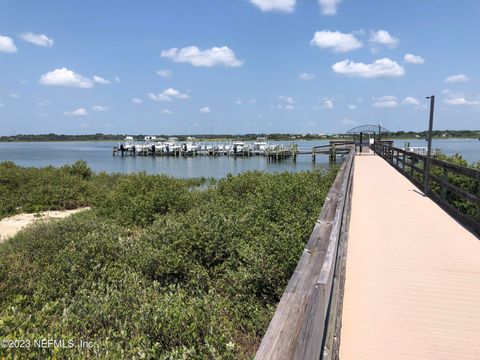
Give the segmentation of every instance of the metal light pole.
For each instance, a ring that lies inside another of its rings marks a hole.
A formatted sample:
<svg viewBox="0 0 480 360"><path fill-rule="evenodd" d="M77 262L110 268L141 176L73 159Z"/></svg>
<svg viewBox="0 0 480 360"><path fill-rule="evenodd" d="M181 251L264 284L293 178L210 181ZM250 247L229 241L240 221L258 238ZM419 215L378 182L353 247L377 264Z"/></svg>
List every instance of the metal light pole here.
<svg viewBox="0 0 480 360"><path fill-rule="evenodd" d="M428 190L430 171L431 150L432 140L433 118L434 114L434 110L435 96L433 95L429 97L426 97L426 99L430 99L430 111L429 122L428 137L427 142L428 140L427 156L425 165L424 186L424 195L428 196Z"/></svg>

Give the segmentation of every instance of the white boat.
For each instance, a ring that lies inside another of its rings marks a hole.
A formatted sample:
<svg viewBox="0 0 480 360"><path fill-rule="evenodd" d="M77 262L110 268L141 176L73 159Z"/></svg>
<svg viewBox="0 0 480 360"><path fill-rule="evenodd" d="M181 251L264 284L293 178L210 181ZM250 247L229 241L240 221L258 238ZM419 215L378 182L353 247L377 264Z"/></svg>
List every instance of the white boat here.
<svg viewBox="0 0 480 360"><path fill-rule="evenodd" d="M254 144L253 148L254 148L255 153L260 154L264 154L268 147L268 144L267 139L263 137L259 137Z"/></svg>

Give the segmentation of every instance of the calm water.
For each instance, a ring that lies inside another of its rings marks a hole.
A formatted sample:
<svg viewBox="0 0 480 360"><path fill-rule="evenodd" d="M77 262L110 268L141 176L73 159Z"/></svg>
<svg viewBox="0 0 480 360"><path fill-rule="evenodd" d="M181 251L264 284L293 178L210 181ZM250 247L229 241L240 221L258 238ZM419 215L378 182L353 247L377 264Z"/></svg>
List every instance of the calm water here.
<svg viewBox="0 0 480 360"><path fill-rule="evenodd" d="M292 171L297 172L328 167L328 156L318 156L315 164L311 163L311 155L299 155L296 164L291 160L275 163L270 163L262 156L243 158L198 156L194 158L190 157L170 157L112 156L112 147L118 143L112 142L35 142L19 143L0 143L0 161L12 161L21 166L40 167L51 165L58 166L71 163L77 160L85 160L94 171L116 172L126 173L144 171L150 174L160 173L182 178L203 177L221 178L230 173L236 174L250 170L258 170L272 172ZM300 147L310 147L329 143L327 141L306 141L298 143Z"/></svg>
<svg viewBox="0 0 480 360"><path fill-rule="evenodd" d="M440 150L448 155L452 155L459 153L465 159L469 162L473 163L480 160L480 141L477 139L432 139L432 147ZM409 140L395 140L393 145L400 148L404 148L406 143L410 143L410 146L415 147L427 147L427 141L420 139L413 139Z"/></svg>
<svg viewBox="0 0 480 360"><path fill-rule="evenodd" d="M230 173L235 174L250 170L260 170L270 172L295 171L303 171L328 167L328 156L318 156L315 164L311 163L311 155L300 155L295 164L292 160L276 163L270 163L262 156L244 158L199 156L195 158L187 157L131 157L112 156L112 147L118 144L113 142L42 142L30 143L0 143L0 161L12 161L21 166L39 167L51 165L58 166L71 163L80 159L85 160L94 171L118 172L125 173L143 171L152 174L161 173L183 178L200 177L223 177ZM433 140L433 147L442 149L447 154L461 153L469 162L480 161L480 140L467 140L449 139L447 140ZM421 140L395 140L395 146L403 147L407 141L413 146L426 146L426 142ZM296 141L300 148L310 148L314 146L327 144L328 141Z"/></svg>

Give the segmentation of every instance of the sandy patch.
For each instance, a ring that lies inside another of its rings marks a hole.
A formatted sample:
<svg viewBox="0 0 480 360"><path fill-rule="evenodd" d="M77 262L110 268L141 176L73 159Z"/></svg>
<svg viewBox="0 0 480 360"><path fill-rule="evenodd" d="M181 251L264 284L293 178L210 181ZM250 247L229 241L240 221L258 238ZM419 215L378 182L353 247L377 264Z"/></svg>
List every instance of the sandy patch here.
<svg viewBox="0 0 480 360"><path fill-rule="evenodd" d="M13 236L24 227L36 221L42 220L55 219L61 219L76 213L90 209L89 207L84 207L86 208L81 208L72 210L54 211L48 211L37 213L26 213L20 214L6 218L0 221L0 243L8 238Z"/></svg>

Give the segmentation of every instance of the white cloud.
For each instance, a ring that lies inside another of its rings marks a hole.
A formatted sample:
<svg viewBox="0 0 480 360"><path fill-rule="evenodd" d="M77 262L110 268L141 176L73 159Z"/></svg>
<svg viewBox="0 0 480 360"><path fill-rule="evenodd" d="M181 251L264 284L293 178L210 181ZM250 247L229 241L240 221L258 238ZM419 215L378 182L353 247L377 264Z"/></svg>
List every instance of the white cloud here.
<svg viewBox="0 0 480 360"><path fill-rule="evenodd" d="M350 104L349 103L348 108L354 110L352 109L356 109L356 105L352 104Z"/></svg>
<svg viewBox="0 0 480 360"><path fill-rule="evenodd" d="M18 49L17 48L14 43L13 39L7 36L4 36L0 35L0 52L4 52L11 53L17 52Z"/></svg>
<svg viewBox="0 0 480 360"><path fill-rule="evenodd" d="M380 30L376 31L371 31L370 42L376 44L382 45L386 45L392 48L396 47L398 44L399 40L396 38L390 35L388 31L384 30Z"/></svg>
<svg viewBox="0 0 480 360"><path fill-rule="evenodd" d="M163 94L172 98L181 99L188 99L189 97L189 95L182 93L177 90L172 88L167 88L163 93Z"/></svg>
<svg viewBox="0 0 480 360"><path fill-rule="evenodd" d="M56 86L62 86L84 88L90 88L94 86L93 81L77 73L66 68L62 68L60 69L56 69L41 76L39 81L41 85Z"/></svg>
<svg viewBox="0 0 480 360"><path fill-rule="evenodd" d="M173 76L173 72L169 70L156 70L156 74L164 78L171 78Z"/></svg>
<svg viewBox="0 0 480 360"><path fill-rule="evenodd" d="M161 93L159 94L148 93L148 97L153 100L158 101L172 101L175 99L188 99L189 95L182 93L177 90L172 88L168 88Z"/></svg>
<svg viewBox="0 0 480 360"><path fill-rule="evenodd" d="M323 15L336 15L337 11L337 8L341 1L342 0L318 0L319 4L321 8L321 11Z"/></svg>
<svg viewBox="0 0 480 360"><path fill-rule="evenodd" d="M142 100L138 98L133 98L132 101L133 103L138 104L142 103Z"/></svg>
<svg viewBox="0 0 480 360"><path fill-rule="evenodd" d="M416 64L423 64L425 63L425 59L423 57L415 55L409 53L404 56L404 60L409 63Z"/></svg>
<svg viewBox="0 0 480 360"><path fill-rule="evenodd" d="M75 110L69 111L65 111L63 114L67 116L88 116L89 114L84 108L80 108Z"/></svg>
<svg viewBox="0 0 480 360"><path fill-rule="evenodd" d="M288 104L293 104L295 103L294 99L290 96L281 95L277 97L279 98L278 99Z"/></svg>
<svg viewBox="0 0 480 360"><path fill-rule="evenodd" d="M296 3L296 0L250 0L250 2L259 8L264 12L275 11L289 12L289 13L294 11Z"/></svg>
<svg viewBox="0 0 480 360"><path fill-rule="evenodd" d="M51 101L47 100L39 102L38 101L36 105L39 106L46 106L52 103Z"/></svg>
<svg viewBox="0 0 480 360"><path fill-rule="evenodd" d="M348 34L337 31L331 32L333 31L324 30L315 32L313 39L311 40L311 44L319 47L323 49L329 49L335 52L348 52L362 47L364 45L352 34Z"/></svg>
<svg viewBox="0 0 480 360"><path fill-rule="evenodd" d="M117 76L115 77L114 78L114 82L116 83L120 83L121 81L121 79Z"/></svg>
<svg viewBox="0 0 480 360"><path fill-rule="evenodd" d="M480 104L480 101L476 100L467 100L463 97L452 97L454 98L445 99L444 102L448 105L458 106L469 105L476 105Z"/></svg>
<svg viewBox="0 0 480 360"><path fill-rule="evenodd" d="M313 80L315 78L314 74L308 73L302 73L297 77L301 80L307 81L309 80Z"/></svg>
<svg viewBox="0 0 480 360"><path fill-rule="evenodd" d="M205 107L203 107L199 109L200 112L204 114L210 113L211 111L209 107L207 106Z"/></svg>
<svg viewBox="0 0 480 360"><path fill-rule="evenodd" d="M398 105L397 99L395 96L387 95L374 99L375 100L376 100L373 104L374 107L379 108L390 108L397 107Z"/></svg>
<svg viewBox="0 0 480 360"><path fill-rule="evenodd" d="M248 102L248 104L253 106L254 105L256 104L256 99L252 98L248 100L245 100L241 98L237 98L235 102L238 105L242 105L247 102Z"/></svg>
<svg viewBox="0 0 480 360"><path fill-rule="evenodd" d="M110 81L99 76L95 75L93 77L93 81L96 83L102 84L106 85L111 83Z"/></svg>
<svg viewBox="0 0 480 360"><path fill-rule="evenodd" d="M359 63L349 60L345 60L335 63L332 67L333 71L339 74L354 77L372 78L387 77L394 77L403 76L405 73L405 69L395 61L387 58L383 58L377 60L370 64Z"/></svg>
<svg viewBox="0 0 480 360"><path fill-rule="evenodd" d="M10 97L12 98L16 98L14 99L21 97L17 94L12 93L11 95L10 93Z"/></svg>
<svg viewBox="0 0 480 360"><path fill-rule="evenodd" d="M443 81L447 83L463 82L467 82L470 80L466 75L462 74L457 74L459 75L453 75L448 77Z"/></svg>
<svg viewBox="0 0 480 360"><path fill-rule="evenodd" d="M408 96L403 99L402 104L407 105L416 105L416 106L420 105L420 103L416 98Z"/></svg>
<svg viewBox="0 0 480 360"><path fill-rule="evenodd" d="M93 105L93 110L97 112L105 112L109 110L110 108L109 106L105 106L95 105L94 107Z"/></svg>
<svg viewBox="0 0 480 360"><path fill-rule="evenodd" d="M191 46L180 49L176 48L161 51L161 57L170 58L176 62L185 63L189 63L194 66L207 67L211 67L217 65L223 65L227 67L237 67L242 65L243 61L238 60L235 56L234 51L225 46L221 47L214 47L205 50L201 50L195 46Z"/></svg>
<svg viewBox="0 0 480 360"><path fill-rule="evenodd" d="M166 95L161 93L157 95L158 94L149 93L147 94L150 99L156 101L161 101L165 102L169 101L173 101L173 99Z"/></svg>
<svg viewBox="0 0 480 360"><path fill-rule="evenodd" d="M235 102L237 105L242 105L243 103L243 99L241 98L237 98Z"/></svg>
<svg viewBox="0 0 480 360"><path fill-rule="evenodd" d="M43 34L35 34L31 32L27 32L20 35L18 37L25 41L32 43L39 46L46 47L52 47L53 45L54 40Z"/></svg>
<svg viewBox="0 0 480 360"><path fill-rule="evenodd" d="M174 113L168 109L163 109L162 111L161 109L161 114L169 115Z"/></svg>
<svg viewBox="0 0 480 360"><path fill-rule="evenodd" d="M333 101L331 99L325 98L323 100L323 107L321 108L328 109L333 109L334 107Z"/></svg>

